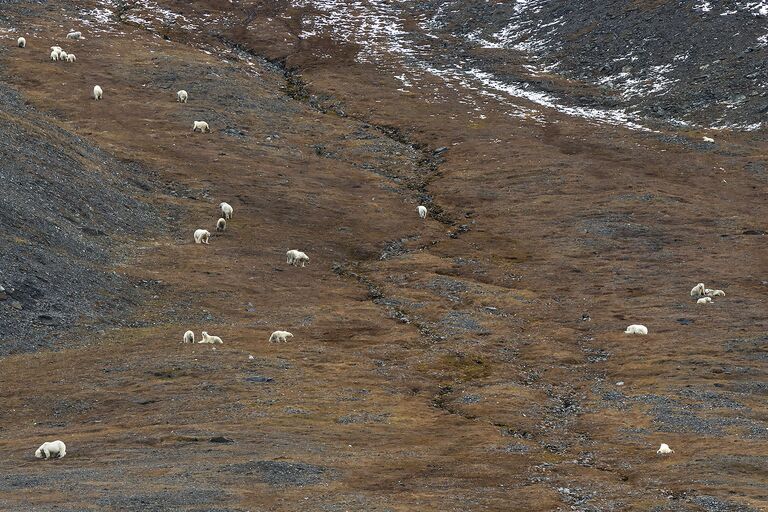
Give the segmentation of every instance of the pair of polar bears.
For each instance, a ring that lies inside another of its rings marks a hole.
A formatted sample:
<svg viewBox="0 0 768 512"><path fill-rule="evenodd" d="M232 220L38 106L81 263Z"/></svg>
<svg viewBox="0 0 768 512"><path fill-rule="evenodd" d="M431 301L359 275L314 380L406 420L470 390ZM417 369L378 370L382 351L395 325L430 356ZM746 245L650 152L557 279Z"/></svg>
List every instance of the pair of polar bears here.
<svg viewBox="0 0 768 512"><path fill-rule="evenodd" d="M202 344L222 344L223 342L221 338L217 336L210 336L206 331L202 331L202 340L197 343ZM184 333L183 339L184 343L195 343L195 336L193 331L189 330Z"/></svg>

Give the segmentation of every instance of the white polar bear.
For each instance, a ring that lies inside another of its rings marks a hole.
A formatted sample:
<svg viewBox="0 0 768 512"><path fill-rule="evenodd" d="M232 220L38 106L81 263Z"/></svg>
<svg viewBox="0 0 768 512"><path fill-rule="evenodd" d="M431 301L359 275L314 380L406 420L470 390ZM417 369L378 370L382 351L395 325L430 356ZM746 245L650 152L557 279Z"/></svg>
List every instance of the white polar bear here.
<svg viewBox="0 0 768 512"><path fill-rule="evenodd" d="M177 102L183 103L187 103L188 95L187 91L183 90L179 90L177 93Z"/></svg>
<svg viewBox="0 0 768 512"><path fill-rule="evenodd" d="M223 344L223 342L221 338L217 336L211 336L205 331L201 332L202 338L203 339L199 341L198 344Z"/></svg>
<svg viewBox="0 0 768 512"><path fill-rule="evenodd" d="M705 293L705 287L704 283L700 283L696 285L696 286L692 288L690 293L691 297L700 297L704 295Z"/></svg>
<svg viewBox="0 0 768 512"><path fill-rule="evenodd" d="M274 331L269 338L269 342L287 342L287 338L293 338L294 336L293 334L287 331Z"/></svg>
<svg viewBox="0 0 768 512"><path fill-rule="evenodd" d="M63 458L66 454L66 446L61 440L57 440L53 442L45 442L36 450L35 455L36 458L43 458L48 459L52 456L58 456L58 458Z"/></svg>
<svg viewBox="0 0 768 512"><path fill-rule="evenodd" d="M210 232L204 229L197 229L194 233L194 239L196 244L209 244Z"/></svg>
<svg viewBox="0 0 768 512"><path fill-rule="evenodd" d="M629 334L635 334L646 335L648 334L648 330L646 326L637 324L633 324L628 326L624 332L624 333Z"/></svg>
<svg viewBox="0 0 768 512"><path fill-rule="evenodd" d="M298 266L305 267L305 264L309 262L309 257L304 253L300 251L296 250L290 250L286 252L287 259L287 263L294 266Z"/></svg>
<svg viewBox="0 0 768 512"><path fill-rule="evenodd" d="M427 216L428 211L426 207L425 206L419 205L417 208L418 213L421 219L425 219Z"/></svg>
<svg viewBox="0 0 768 512"><path fill-rule="evenodd" d="M673 451L666 443L662 443L657 451L657 454L662 455L671 454L669 453L674 453L674 449Z"/></svg>
<svg viewBox="0 0 768 512"><path fill-rule="evenodd" d="M194 343L195 341L195 336L193 331L189 330L184 333L183 338L183 342L186 343Z"/></svg>
<svg viewBox="0 0 768 512"><path fill-rule="evenodd" d="M233 216L233 207L227 203L226 202L222 202L221 204L220 202L220 208L222 213L222 217L226 220L230 220Z"/></svg>
<svg viewBox="0 0 768 512"><path fill-rule="evenodd" d="M198 131L198 130L202 133L208 132L210 133L211 131L207 122L203 121L194 121L193 124L193 132Z"/></svg>
<svg viewBox="0 0 768 512"><path fill-rule="evenodd" d="M103 92L102 88L98 85L95 85L93 89L93 93L94 99L99 100L101 100L103 96Z"/></svg>

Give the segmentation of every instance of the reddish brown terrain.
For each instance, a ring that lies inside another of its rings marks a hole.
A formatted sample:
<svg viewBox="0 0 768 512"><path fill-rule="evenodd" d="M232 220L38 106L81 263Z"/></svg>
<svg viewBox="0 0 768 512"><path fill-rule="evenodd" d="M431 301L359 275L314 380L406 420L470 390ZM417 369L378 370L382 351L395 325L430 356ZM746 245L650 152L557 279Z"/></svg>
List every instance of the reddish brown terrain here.
<svg viewBox="0 0 768 512"><path fill-rule="evenodd" d="M300 39L302 17L315 11L278 2L158 1L198 25L198 30L115 19L103 26L77 24L96 1L3 5L4 48L0 54L1 80L18 91L36 116L142 171L141 201L155 212L140 235L107 233L115 258L104 265L141 291L120 313L60 326L51 348L11 351L0 359L0 510L115 511L743 511L768 510L768 378L766 216L765 132L715 132L716 144L700 143L707 131L637 130L583 119L517 100L536 114L509 115L510 101L450 87L434 76L407 90L394 78L396 61L357 62L360 46L318 36ZM38 461L32 453L44 440L65 440L68 453L62 460ZM697 305L688 291L699 281L727 292L709 305ZM224 345L182 344L186 329L221 336ZM47 56L55 43L78 55L76 63L52 63ZM300 249L312 258L306 269L285 265L285 250ZM235 207L226 232L214 233L221 200ZM213 232L210 245L194 245L191 233L201 226ZM296 335L286 344L269 344L269 334L281 328ZM2 343L24 344L25 331L1 331ZM622 331L633 322L649 326L649 336L627 336ZM213 133L191 133L192 120L207 120ZM81 42L63 39L70 26L84 32ZM102 102L88 98L95 83L105 90ZM190 91L187 105L174 101L177 89ZM660 443L670 444L675 454L656 456ZM27 123L26 118L3 112L5 122ZM53 146L59 131L38 131ZM430 208L427 220L418 219L417 204ZM15 48L17 34L25 34L28 48ZM149 17L152 9L135 5L135 15ZM90 159L93 173L106 172Z"/></svg>

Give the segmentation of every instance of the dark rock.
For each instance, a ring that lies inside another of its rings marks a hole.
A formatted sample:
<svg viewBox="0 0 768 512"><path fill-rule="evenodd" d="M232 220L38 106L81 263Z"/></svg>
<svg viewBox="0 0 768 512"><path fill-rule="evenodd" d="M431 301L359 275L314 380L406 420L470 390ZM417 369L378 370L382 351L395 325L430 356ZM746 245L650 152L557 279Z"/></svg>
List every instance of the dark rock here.
<svg viewBox="0 0 768 512"><path fill-rule="evenodd" d="M82 228L82 231L86 234L94 236L105 236L108 234L107 233L100 229L93 228L91 227L86 226Z"/></svg>
<svg viewBox="0 0 768 512"><path fill-rule="evenodd" d="M366 412L354 413L339 417L336 421L340 424L355 424L378 423L385 423L391 415L387 413L381 414L377 414Z"/></svg>
<svg viewBox="0 0 768 512"><path fill-rule="evenodd" d="M231 439L223 436L215 436L210 439L209 442L214 443L234 443L234 440Z"/></svg>
<svg viewBox="0 0 768 512"><path fill-rule="evenodd" d="M273 382L273 378L264 376L257 375L253 375L255 376L247 377L244 379L246 382L255 383L266 383Z"/></svg>
<svg viewBox="0 0 768 512"><path fill-rule="evenodd" d="M43 314L44 315L38 315L38 321L43 324L46 325L52 326L59 325L61 324L61 320L52 316Z"/></svg>
<svg viewBox="0 0 768 512"><path fill-rule="evenodd" d="M268 461L250 461L245 463L233 464L227 467L227 471L237 474L255 476L267 484L278 487L293 486L299 487L318 484L327 478L333 476L334 472L324 467L300 462Z"/></svg>

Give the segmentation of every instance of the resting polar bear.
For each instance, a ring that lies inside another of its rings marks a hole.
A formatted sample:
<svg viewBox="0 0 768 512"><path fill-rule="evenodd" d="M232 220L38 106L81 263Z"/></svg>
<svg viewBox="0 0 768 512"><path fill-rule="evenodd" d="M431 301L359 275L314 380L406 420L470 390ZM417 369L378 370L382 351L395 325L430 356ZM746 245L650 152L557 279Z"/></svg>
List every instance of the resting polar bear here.
<svg viewBox="0 0 768 512"><path fill-rule="evenodd" d="M66 454L66 446L61 440L57 440L53 442L45 442L36 450L35 455L36 458L43 458L48 459L52 456L58 456L58 458L63 458Z"/></svg>
<svg viewBox="0 0 768 512"><path fill-rule="evenodd" d="M637 324L632 324L634 325L629 325L624 332L627 334L637 334L646 335L648 334L648 330L646 326Z"/></svg>
<svg viewBox="0 0 768 512"><path fill-rule="evenodd" d="M203 121L194 121L193 124L193 132L198 131L198 130L202 133L208 132L210 133L211 131L207 122Z"/></svg>
<svg viewBox="0 0 768 512"><path fill-rule="evenodd" d="M200 334L202 334L202 340L197 343L200 344L223 344L223 342L221 338L217 336L211 336L205 331L204 331Z"/></svg>
<svg viewBox="0 0 768 512"><path fill-rule="evenodd" d="M269 342L287 342L287 338L293 338L294 336L293 334L287 331L274 331L269 338Z"/></svg>
<svg viewBox="0 0 768 512"><path fill-rule="evenodd" d="M705 293L705 287L704 283L700 283L696 285L696 286L692 288L690 293L691 297L700 297L704 295Z"/></svg>

